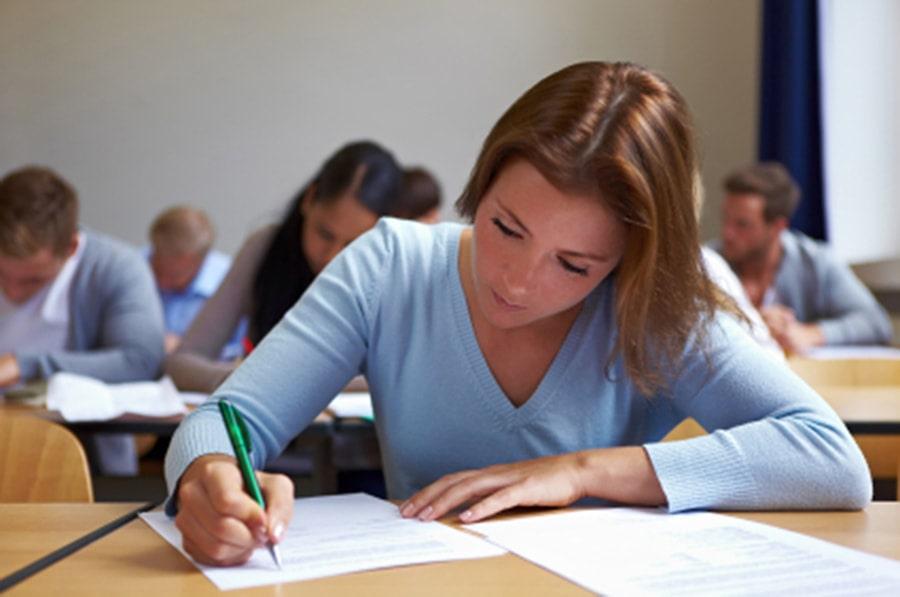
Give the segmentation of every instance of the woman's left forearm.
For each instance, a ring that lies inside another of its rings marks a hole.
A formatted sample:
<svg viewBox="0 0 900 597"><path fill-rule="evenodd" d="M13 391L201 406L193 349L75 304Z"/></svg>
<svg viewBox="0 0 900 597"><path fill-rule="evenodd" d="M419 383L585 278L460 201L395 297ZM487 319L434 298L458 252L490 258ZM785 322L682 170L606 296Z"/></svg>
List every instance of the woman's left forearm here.
<svg viewBox="0 0 900 597"><path fill-rule="evenodd" d="M665 505L667 500L648 455L642 446L628 446L580 451L576 454L580 479L582 483L584 495L627 504L656 506Z"/></svg>

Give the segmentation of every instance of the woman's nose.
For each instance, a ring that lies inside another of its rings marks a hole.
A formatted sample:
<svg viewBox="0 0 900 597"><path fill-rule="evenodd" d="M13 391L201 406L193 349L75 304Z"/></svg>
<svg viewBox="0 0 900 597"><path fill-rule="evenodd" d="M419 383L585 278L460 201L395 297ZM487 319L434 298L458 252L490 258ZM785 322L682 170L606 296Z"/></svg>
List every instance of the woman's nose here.
<svg viewBox="0 0 900 597"><path fill-rule="evenodd" d="M530 259L524 258L508 262L503 275L503 279L508 291L513 294L519 295L527 293L533 280L536 266Z"/></svg>

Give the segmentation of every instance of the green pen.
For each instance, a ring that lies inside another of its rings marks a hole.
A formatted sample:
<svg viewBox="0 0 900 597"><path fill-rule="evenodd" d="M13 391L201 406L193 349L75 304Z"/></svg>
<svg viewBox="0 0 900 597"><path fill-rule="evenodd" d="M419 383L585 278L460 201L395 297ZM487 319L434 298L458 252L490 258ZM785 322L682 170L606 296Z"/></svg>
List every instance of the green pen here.
<svg viewBox="0 0 900 597"><path fill-rule="evenodd" d="M243 477L245 489L250 496L265 510L266 504L250 461L249 454L252 449L252 443L243 418L238 410L225 399L219 399L218 405L241 472ZM267 547L276 565L281 569L282 567L280 555L276 545L269 541Z"/></svg>

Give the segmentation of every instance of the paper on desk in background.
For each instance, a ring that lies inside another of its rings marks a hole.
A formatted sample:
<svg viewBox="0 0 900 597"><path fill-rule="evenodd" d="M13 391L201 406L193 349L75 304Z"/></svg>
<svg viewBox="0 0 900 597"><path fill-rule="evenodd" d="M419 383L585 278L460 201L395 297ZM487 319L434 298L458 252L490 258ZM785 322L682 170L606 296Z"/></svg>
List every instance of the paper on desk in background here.
<svg viewBox="0 0 900 597"><path fill-rule="evenodd" d="M105 420L115 418L127 412L147 416L170 416L187 412L184 403L170 378L166 377L157 382L139 382L116 384L108 384L92 378L71 373L61 372L51 376L48 383L47 396L47 409L58 410L66 421Z"/></svg>
<svg viewBox="0 0 900 597"><path fill-rule="evenodd" d="M807 352L801 355L804 358L819 360L867 359L900 359L900 348L881 346L824 346L811 349Z"/></svg>
<svg viewBox="0 0 900 597"><path fill-rule="evenodd" d="M337 395L332 401L327 408L333 416L341 418L361 418L374 421L374 413L370 394L366 392L344 392ZM199 405L206 401L210 395L205 393L191 392L178 392L181 399L186 405Z"/></svg>
<svg viewBox="0 0 900 597"><path fill-rule="evenodd" d="M342 494L296 499L293 519L279 547L284 569L278 570L266 549L258 549L244 566L225 568L211 567L195 564L219 589L227 590L309 579L374 569L430 562L488 557L505 554L504 550L477 537L436 522L425 522L401 518L396 505L365 494ZM173 521L161 511L140 514L152 528L187 557L181 545L181 536Z"/></svg>
<svg viewBox="0 0 900 597"><path fill-rule="evenodd" d="M863 553L775 527L711 513L668 514L662 511L625 508L609 508L576 511L503 521L476 523L465 527L484 535L492 542L588 589L606 595L712 595L735 594L762 595L896 595L900 580L900 562Z"/></svg>
<svg viewBox="0 0 900 597"><path fill-rule="evenodd" d="M327 408L334 416L342 418L361 418L370 420L374 420L374 412L370 394L367 392L342 392L334 398Z"/></svg>
<svg viewBox="0 0 900 597"><path fill-rule="evenodd" d="M180 391L178 394L184 404L189 405L199 405L205 402L210 396L210 394L197 392L188 392Z"/></svg>

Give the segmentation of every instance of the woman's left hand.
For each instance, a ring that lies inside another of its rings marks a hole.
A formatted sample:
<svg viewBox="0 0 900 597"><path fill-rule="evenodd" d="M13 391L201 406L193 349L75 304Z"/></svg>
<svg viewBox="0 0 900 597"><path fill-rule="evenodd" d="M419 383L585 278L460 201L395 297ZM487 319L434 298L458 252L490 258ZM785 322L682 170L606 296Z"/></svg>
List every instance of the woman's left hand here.
<svg viewBox="0 0 900 597"><path fill-rule="evenodd" d="M445 476L415 494L399 508L404 519L416 517L424 521L430 521L444 516L447 512L467 503L475 502L459 516L462 521L468 523L477 521L516 506L566 506L585 496L584 469L579 452L494 466L481 469L464 471Z"/></svg>

